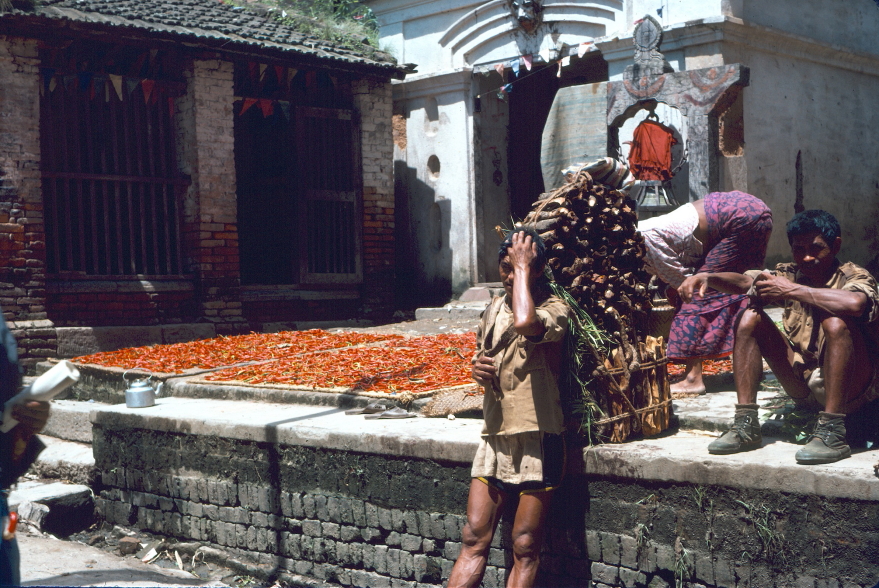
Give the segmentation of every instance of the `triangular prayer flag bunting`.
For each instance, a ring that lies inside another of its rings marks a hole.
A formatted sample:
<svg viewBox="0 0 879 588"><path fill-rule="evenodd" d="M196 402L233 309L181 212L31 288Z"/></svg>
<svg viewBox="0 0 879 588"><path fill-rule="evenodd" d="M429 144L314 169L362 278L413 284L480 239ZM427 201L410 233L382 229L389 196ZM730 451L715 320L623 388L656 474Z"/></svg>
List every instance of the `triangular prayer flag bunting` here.
<svg viewBox="0 0 879 588"><path fill-rule="evenodd" d="M578 48L578 57L582 58L585 53L590 50L590 46L594 44L590 41L588 41L580 44Z"/></svg>
<svg viewBox="0 0 879 588"><path fill-rule="evenodd" d="M298 72L297 68L287 68L286 73L286 78L284 84L285 88L288 88L291 82Z"/></svg>
<svg viewBox="0 0 879 588"><path fill-rule="evenodd" d="M48 88L50 93L54 92L54 91L57 86L57 79L54 77L50 80Z"/></svg>
<svg viewBox="0 0 879 588"><path fill-rule="evenodd" d="M520 61L518 58L511 61L511 65L514 75L518 76L518 75L520 68Z"/></svg>
<svg viewBox="0 0 879 588"><path fill-rule="evenodd" d="M63 82L65 87L68 91L72 91L76 88L77 82L77 75L64 75L63 78Z"/></svg>
<svg viewBox="0 0 879 588"><path fill-rule="evenodd" d="M290 120L290 113L291 107L289 102L279 101L278 103L282 115L286 120Z"/></svg>
<svg viewBox="0 0 879 588"><path fill-rule="evenodd" d="M267 69L267 64L260 63L258 67L259 67L259 79L262 80L264 79L265 72Z"/></svg>
<svg viewBox="0 0 879 588"><path fill-rule="evenodd" d="M503 63L499 63L494 66L494 67L497 72L502 78L503 80L504 76L504 72L505 68Z"/></svg>
<svg viewBox="0 0 879 588"><path fill-rule="evenodd" d="M509 93L511 92L513 87L511 83L507 83L503 88L504 92Z"/></svg>
<svg viewBox="0 0 879 588"><path fill-rule="evenodd" d="M531 71L533 58L532 55L523 55L522 58L523 61L527 71Z"/></svg>
<svg viewBox="0 0 879 588"><path fill-rule="evenodd" d="M257 103L257 99L251 98L244 98L241 109L239 113L239 116L243 115L246 111L250 109L253 105Z"/></svg>
<svg viewBox="0 0 879 588"><path fill-rule="evenodd" d="M125 87L128 95L130 96L135 90L139 84L139 80L135 79L125 79Z"/></svg>
<svg viewBox="0 0 879 588"><path fill-rule="evenodd" d="M155 85L155 80L145 79L141 81L141 86L144 96L145 104L149 104L150 96L151 98Z"/></svg>
<svg viewBox="0 0 879 588"><path fill-rule="evenodd" d="M121 102L123 99L122 88L122 84L123 80L122 76L110 74L109 77L112 87L113 87L118 98Z"/></svg>
<svg viewBox="0 0 879 588"><path fill-rule="evenodd" d="M284 68L283 66L275 65L274 67L277 81L280 85L284 80Z"/></svg>
<svg viewBox="0 0 879 588"><path fill-rule="evenodd" d="M550 59L550 49L549 47L545 47L540 50L539 55L541 58L545 63L549 63Z"/></svg>
<svg viewBox="0 0 879 588"><path fill-rule="evenodd" d="M272 115L274 111L274 104L272 100L266 99L259 99L259 106L263 114L264 118Z"/></svg>

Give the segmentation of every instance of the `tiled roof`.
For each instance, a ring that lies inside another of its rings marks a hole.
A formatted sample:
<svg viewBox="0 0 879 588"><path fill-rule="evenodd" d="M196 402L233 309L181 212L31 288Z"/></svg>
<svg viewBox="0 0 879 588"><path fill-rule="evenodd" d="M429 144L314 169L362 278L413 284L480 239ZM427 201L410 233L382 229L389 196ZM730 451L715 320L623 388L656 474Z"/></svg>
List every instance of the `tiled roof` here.
<svg viewBox="0 0 879 588"><path fill-rule="evenodd" d="M199 40L214 47L218 41L239 46L244 45L255 52L266 49L302 54L324 59L387 69L390 76L398 77L402 70L391 56L383 52L370 50L368 46L346 47L299 32L295 27L277 21L273 14L250 7L236 6L216 0L41 0L34 13L15 11L0 16L0 22L7 17L26 16L122 27L141 31L162 33Z"/></svg>

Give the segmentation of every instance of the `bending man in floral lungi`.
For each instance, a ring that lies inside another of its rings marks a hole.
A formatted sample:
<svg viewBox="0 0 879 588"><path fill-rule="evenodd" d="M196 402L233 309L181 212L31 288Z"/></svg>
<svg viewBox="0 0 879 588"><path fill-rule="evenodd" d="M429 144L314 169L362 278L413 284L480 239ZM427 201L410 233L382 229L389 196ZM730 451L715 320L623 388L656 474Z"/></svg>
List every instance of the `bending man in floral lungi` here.
<svg viewBox="0 0 879 588"><path fill-rule="evenodd" d="M776 269L741 273L698 274L684 281L680 290L682 298L690 300L708 287L732 293L749 293L752 303L741 315L737 325L733 363L738 402L732 428L708 447L711 454L728 454L757 449L762 443L756 400L759 381L762 374L762 356L788 395L800 406L819 411L817 425L807 444L796 453L796 461L801 464L831 463L850 456L851 451L846 439L845 417L879 396L877 337L879 325L879 290L875 279L864 269L850 262L842 263L836 258L842 243L839 222L830 214L821 210L810 210L795 215L786 227L794 263L777 264ZM783 334L761 308L766 303L784 304Z"/></svg>
<svg viewBox="0 0 879 588"><path fill-rule="evenodd" d="M647 250L645 268L668 285L670 302L675 299L677 290L686 278L696 273L737 272L762 267L772 227L772 212L762 201L751 195L735 191L726 193L710 193L702 199L682 206L668 214L639 222L638 229L644 238ZM748 303L746 296L706 290L704 296L684 301L677 310L671 325L667 354L670 360L686 363L686 379L672 387L672 392L705 393L702 375L702 360L726 357L732 353L735 319Z"/></svg>
<svg viewBox="0 0 879 588"><path fill-rule="evenodd" d="M512 531L513 565L506 585L517 588L533 587L539 563L544 524L553 492L561 480L564 468L563 418L557 384L563 340L568 324L568 306L550 293L544 275L546 256L543 242L533 229L520 229L509 232L499 251L500 272L506 294L493 300L483 315L477 335L478 350L473 362L473 378L485 388L483 436L473 463L466 524L462 532L462 549L448 582L448 588L475 587L481 583L492 538L506 501L518 500Z"/></svg>

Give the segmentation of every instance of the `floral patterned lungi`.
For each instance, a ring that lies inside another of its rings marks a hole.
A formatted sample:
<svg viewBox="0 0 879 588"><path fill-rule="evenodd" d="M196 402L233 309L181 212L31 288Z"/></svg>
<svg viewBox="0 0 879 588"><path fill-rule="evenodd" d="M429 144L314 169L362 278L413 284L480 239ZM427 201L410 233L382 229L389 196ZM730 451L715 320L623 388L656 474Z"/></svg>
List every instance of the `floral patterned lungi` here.
<svg viewBox="0 0 879 588"><path fill-rule="evenodd" d="M703 199L708 225L708 235L704 250L708 254L696 273L743 272L749 269L762 268L772 227L772 212L760 199L742 192L734 191L726 193L710 193ZM732 354L735 322L738 315L748 304L747 296L725 294L709 288L704 298L695 297L692 302L683 304L674 317L671 327L667 355L672 360L699 359L714 359Z"/></svg>

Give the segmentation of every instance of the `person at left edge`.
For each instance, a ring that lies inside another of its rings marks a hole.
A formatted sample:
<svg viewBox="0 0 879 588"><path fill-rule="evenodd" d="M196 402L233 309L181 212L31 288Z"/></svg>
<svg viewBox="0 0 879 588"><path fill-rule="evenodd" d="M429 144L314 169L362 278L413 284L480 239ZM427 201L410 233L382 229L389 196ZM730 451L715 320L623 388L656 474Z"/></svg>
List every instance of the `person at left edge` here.
<svg viewBox="0 0 879 588"><path fill-rule="evenodd" d="M6 434L0 434L0 507L0 521L7 522L9 514L7 501L9 489L17 480L36 460L45 445L34 435L43 429L49 417L49 403L44 401L31 401L13 407L12 416L20 422ZM0 321L0 396L0 409L18 392L21 384L21 371L18 361L17 346L13 335L4 321ZM0 586L20 586L19 551L15 537L0 539Z"/></svg>

